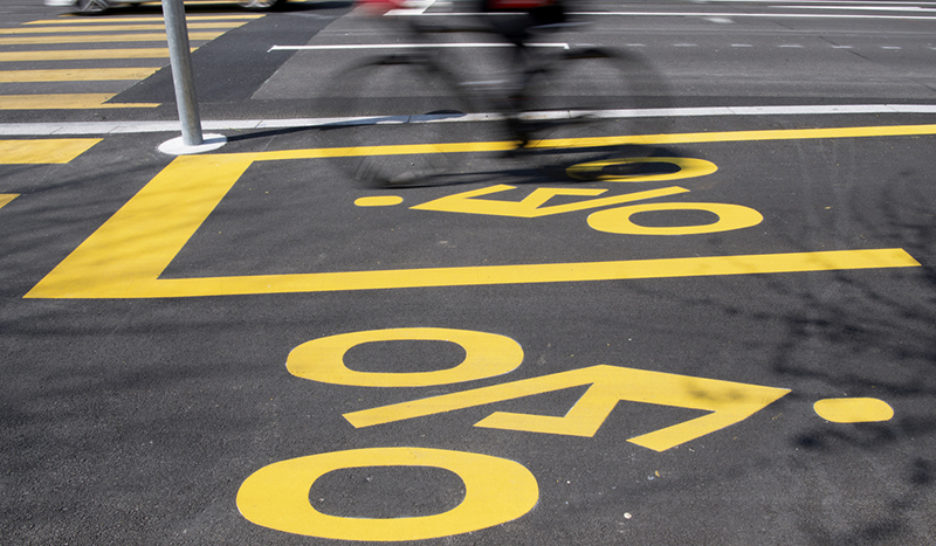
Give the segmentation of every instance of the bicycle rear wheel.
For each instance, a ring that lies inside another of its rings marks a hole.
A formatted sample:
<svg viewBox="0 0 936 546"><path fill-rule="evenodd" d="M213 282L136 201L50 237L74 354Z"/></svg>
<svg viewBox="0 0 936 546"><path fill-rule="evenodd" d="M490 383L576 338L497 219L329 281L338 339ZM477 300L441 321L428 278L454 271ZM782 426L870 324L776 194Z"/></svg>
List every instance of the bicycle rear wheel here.
<svg viewBox="0 0 936 546"><path fill-rule="evenodd" d="M418 54L400 54L365 61L344 71L335 78L327 97L337 111L348 117L333 127L342 131L340 139L355 148L349 157L338 158L334 162L342 173L369 186L411 186L456 183L457 178L466 176L464 165L466 153L441 153L446 149L443 144L456 140L458 121L465 121L473 108L471 102L459 88L455 78L431 57Z"/></svg>
<svg viewBox="0 0 936 546"><path fill-rule="evenodd" d="M587 162L600 162L612 158L643 157L655 153L644 135L666 133L669 127L669 120L659 109L668 106L668 91L664 79L645 61L635 53L614 51L595 47L586 47L569 50L533 69L527 77L521 101L523 110L517 124L528 140L524 152L542 169L559 178L568 178L567 167ZM608 175L608 169L634 169L634 164L609 164L593 174L595 181ZM587 170L577 169L575 179L588 179Z"/></svg>

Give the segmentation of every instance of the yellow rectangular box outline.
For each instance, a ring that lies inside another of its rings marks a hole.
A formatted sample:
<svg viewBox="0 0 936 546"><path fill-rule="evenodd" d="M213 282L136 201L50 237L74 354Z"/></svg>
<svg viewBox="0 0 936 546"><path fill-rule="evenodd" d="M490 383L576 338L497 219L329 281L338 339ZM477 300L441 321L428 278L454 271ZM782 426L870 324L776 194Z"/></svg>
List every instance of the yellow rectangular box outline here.
<svg viewBox="0 0 936 546"><path fill-rule="evenodd" d="M900 248L658 259L380 270L297 274L160 279L161 274L254 161L343 157L362 155L472 152L502 150L512 146L506 142L481 142L289 150L248 153L220 153L176 158L26 294L26 298L161 298L461 286L757 274L878 268L919 267L920 263ZM826 128L820 129L673 134L543 141L538 145L579 146L609 145L618 142L675 143L837 138L936 134L936 125Z"/></svg>

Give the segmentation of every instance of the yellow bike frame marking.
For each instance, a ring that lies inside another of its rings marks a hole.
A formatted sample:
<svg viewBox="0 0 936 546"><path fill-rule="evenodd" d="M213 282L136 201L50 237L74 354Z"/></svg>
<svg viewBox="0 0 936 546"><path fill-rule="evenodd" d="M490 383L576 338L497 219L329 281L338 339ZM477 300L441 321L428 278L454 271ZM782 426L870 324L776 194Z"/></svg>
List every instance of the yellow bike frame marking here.
<svg viewBox="0 0 936 546"><path fill-rule="evenodd" d="M328 158L388 154L461 153L511 149L511 142L480 142L327 148L177 157L27 294L26 298L126 298L181 297L481 285L752 274L920 266L919 262L900 248L633 260L481 266L292 274L163 279L158 278L251 164L260 161ZM843 138L920 135L936 135L936 125L895 126L647 135L540 141L537 146L583 147L624 143L684 143Z"/></svg>
<svg viewBox="0 0 936 546"><path fill-rule="evenodd" d="M502 184L447 196L411 207L415 210L472 214L505 216L523 218L537 218L555 214L593 209L635 201L684 193L690 191L684 188L672 187L631 193L604 198L579 201L562 205L545 206L546 202L557 196L596 196L608 191L603 189L538 188L521 201L509 201L482 199L477 198L514 189L515 186Z"/></svg>
<svg viewBox="0 0 936 546"><path fill-rule="evenodd" d="M590 386L564 416L537 415L497 411L475 424L479 427L585 437L593 437L620 401L636 402L710 411L706 415L626 440L655 451L664 451L742 421L791 391L786 389L608 365L598 365L589 367L364 410L343 414L353 426L359 428L479 406L584 385Z"/></svg>

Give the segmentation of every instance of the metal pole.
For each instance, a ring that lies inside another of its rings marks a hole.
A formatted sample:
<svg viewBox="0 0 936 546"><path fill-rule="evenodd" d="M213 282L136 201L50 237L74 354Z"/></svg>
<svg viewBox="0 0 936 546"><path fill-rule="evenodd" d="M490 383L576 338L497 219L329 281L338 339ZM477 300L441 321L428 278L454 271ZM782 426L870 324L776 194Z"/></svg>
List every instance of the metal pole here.
<svg viewBox="0 0 936 546"><path fill-rule="evenodd" d="M183 143L187 146L197 146L203 144L201 125L195 93L187 28L182 0L162 0L162 5L168 41L171 68L177 104L182 130Z"/></svg>

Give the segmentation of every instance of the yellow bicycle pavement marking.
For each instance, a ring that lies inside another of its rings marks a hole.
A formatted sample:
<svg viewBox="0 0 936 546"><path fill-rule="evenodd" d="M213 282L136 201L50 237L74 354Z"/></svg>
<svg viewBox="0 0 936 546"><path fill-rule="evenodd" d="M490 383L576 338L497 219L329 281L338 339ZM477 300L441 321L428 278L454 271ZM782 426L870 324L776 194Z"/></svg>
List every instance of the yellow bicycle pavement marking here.
<svg viewBox="0 0 936 546"><path fill-rule="evenodd" d="M902 249L894 248L697 257L405 269L323 272L318 273L159 279L159 277L237 181L254 162L294 159L312 159L370 154L441 153L499 150L510 145L504 142L374 146L357 148L324 148L178 157L24 296L28 298L132 298L179 297L461 286L759 274L857 269L919 267L920 263ZM906 125L896 126L673 134L539 142L540 147L557 144L573 147L620 142L670 143L784 140L819 138L846 138L936 134L936 125Z"/></svg>
<svg viewBox="0 0 936 546"><path fill-rule="evenodd" d="M637 402L708 411L712 413L632 438L627 441L657 451L664 451L740 422L789 393L789 389L764 386L608 365L598 365L557 373L388 405L343 414L355 428L360 428L491 404L586 385L588 389L563 416L536 415L496 411L475 424L479 427L585 437L593 437L620 401Z"/></svg>

